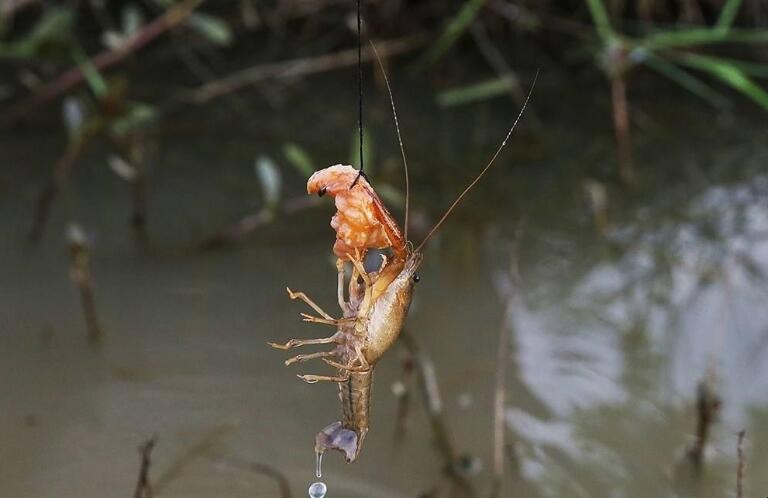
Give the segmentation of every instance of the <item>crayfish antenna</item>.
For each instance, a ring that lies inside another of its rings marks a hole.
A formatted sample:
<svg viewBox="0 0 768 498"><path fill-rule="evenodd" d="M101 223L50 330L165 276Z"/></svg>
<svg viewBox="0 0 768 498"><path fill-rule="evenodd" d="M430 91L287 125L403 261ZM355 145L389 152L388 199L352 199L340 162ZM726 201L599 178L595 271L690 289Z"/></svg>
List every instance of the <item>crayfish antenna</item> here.
<svg viewBox="0 0 768 498"><path fill-rule="evenodd" d="M369 41L385 82L391 105L398 142L404 166L405 184L405 214L403 227L404 229L404 239L408 241L409 209L409 201L410 191L408 166L405 152L400 130L398 117L392 91L387 74L381 59L373 41Z"/></svg>
<svg viewBox="0 0 768 498"><path fill-rule="evenodd" d="M424 239L415 250L418 253L423 247L447 218L463 198L484 175L487 171L494 163L506 145L522 116L530 99L536 84L540 70L537 70L529 91L517 116L502 142L493 155L487 164L482 170L459 195L446 211L437 223L433 227Z"/></svg>

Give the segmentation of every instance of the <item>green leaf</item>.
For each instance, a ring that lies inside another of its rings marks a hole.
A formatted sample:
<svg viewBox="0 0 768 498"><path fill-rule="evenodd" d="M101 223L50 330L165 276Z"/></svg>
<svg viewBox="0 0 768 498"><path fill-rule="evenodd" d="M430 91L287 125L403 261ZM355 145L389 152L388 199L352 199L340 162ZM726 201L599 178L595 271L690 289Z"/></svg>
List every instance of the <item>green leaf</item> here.
<svg viewBox="0 0 768 498"><path fill-rule="evenodd" d="M148 105L140 103L133 103L128 110L119 118L114 121L111 125L111 131L118 135L124 135L132 131L136 128L146 125L156 118L157 114L154 108Z"/></svg>
<svg viewBox="0 0 768 498"><path fill-rule="evenodd" d="M502 77L440 92L436 97L438 105L442 107L449 107L461 105L481 100L484 100L507 94L516 87L516 82L510 78Z"/></svg>
<svg viewBox="0 0 768 498"><path fill-rule="evenodd" d="M459 12L452 19L445 28L440 36L433 44L423 57L423 63L432 64L441 58L455 43L463 34L474 20L485 2L485 0L468 0L463 5Z"/></svg>
<svg viewBox="0 0 768 498"><path fill-rule="evenodd" d="M283 145L283 152L286 160L300 172L303 176L308 177L312 175L315 171L315 169L309 156L303 148L292 142L289 142Z"/></svg>
<svg viewBox="0 0 768 498"><path fill-rule="evenodd" d="M121 14L121 23L122 35L130 37L137 33L144 23L144 20L142 12L135 4L131 3L124 7Z"/></svg>
<svg viewBox="0 0 768 498"><path fill-rule="evenodd" d="M738 13L738 11L742 3L742 0L727 0L727 2L723 8L716 24L717 28L728 30L731 27Z"/></svg>
<svg viewBox="0 0 768 498"><path fill-rule="evenodd" d="M80 47L77 45L71 49L72 57L80 68L84 76L87 83L96 97L99 98L104 97L108 92L108 86L98 70Z"/></svg>
<svg viewBox="0 0 768 498"><path fill-rule="evenodd" d="M593 22L600 37L605 43L609 43L617 36L611 25L609 15L602 0L587 0L587 2Z"/></svg>
<svg viewBox="0 0 768 498"><path fill-rule="evenodd" d="M282 177L279 169L274 162L269 157L261 155L257 158L255 164L255 171L261 185L266 207L270 210L274 210L280 201L282 185Z"/></svg>
<svg viewBox="0 0 768 498"><path fill-rule="evenodd" d="M17 42L10 44L6 46L6 53L10 56L23 58L27 58L36 56L43 46L53 44L62 43L69 38L75 19L75 13L73 9L68 7L52 7L45 9L43 16L40 19L34 26L29 33Z"/></svg>
<svg viewBox="0 0 768 498"><path fill-rule="evenodd" d="M690 92L706 101L711 105L715 107L723 107L727 102L726 98L711 87L702 81L678 66L654 54L649 54L643 61L644 64L673 81Z"/></svg>
<svg viewBox="0 0 768 498"><path fill-rule="evenodd" d="M718 62L730 65L737 68L747 75L759 78L768 78L768 63L763 63L737 60L735 59L724 58L708 55L707 58L712 62ZM675 57L679 57L679 55Z"/></svg>
<svg viewBox="0 0 768 498"><path fill-rule="evenodd" d="M210 41L215 44L222 46L226 46L231 44L233 37L231 29L228 23L221 18L197 12L188 16L186 24L196 30Z"/></svg>
<svg viewBox="0 0 768 498"><path fill-rule="evenodd" d="M707 72L716 77L726 84L737 90L767 111L768 111L768 93L753 81L738 67L724 59L719 59L697 54L682 54L678 57L682 63L694 68Z"/></svg>
<svg viewBox="0 0 768 498"><path fill-rule="evenodd" d="M768 30L755 29L751 30L717 29L701 28L657 33L646 36L640 43L645 49L656 51L666 49L721 43L759 44L768 43Z"/></svg>

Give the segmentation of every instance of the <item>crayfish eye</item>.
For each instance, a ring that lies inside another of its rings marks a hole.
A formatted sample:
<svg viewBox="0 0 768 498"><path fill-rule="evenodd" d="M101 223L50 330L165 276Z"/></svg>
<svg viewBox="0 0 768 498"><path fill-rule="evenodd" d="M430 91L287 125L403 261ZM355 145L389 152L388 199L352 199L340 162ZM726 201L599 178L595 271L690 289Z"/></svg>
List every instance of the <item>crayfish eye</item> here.
<svg viewBox="0 0 768 498"><path fill-rule="evenodd" d="M322 187L318 192L318 196L321 197L322 197L326 194L327 190L327 187Z"/></svg>
<svg viewBox="0 0 768 498"><path fill-rule="evenodd" d="M421 279L419 275L417 274L413 276L413 280L415 284L416 283L420 282Z"/></svg>

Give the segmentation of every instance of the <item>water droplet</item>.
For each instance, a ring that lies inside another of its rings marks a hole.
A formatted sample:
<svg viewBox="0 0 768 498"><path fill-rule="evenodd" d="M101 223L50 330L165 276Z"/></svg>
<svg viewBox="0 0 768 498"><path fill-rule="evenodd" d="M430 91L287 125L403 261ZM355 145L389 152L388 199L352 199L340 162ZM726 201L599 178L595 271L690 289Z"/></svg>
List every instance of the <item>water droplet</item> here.
<svg viewBox="0 0 768 498"><path fill-rule="evenodd" d="M315 474L317 478L321 478L322 476L322 462L323 452L316 452L316 470Z"/></svg>
<svg viewBox="0 0 768 498"><path fill-rule="evenodd" d="M308 492L310 498L324 498L327 492L327 487L325 483L321 482L315 482L310 485Z"/></svg>

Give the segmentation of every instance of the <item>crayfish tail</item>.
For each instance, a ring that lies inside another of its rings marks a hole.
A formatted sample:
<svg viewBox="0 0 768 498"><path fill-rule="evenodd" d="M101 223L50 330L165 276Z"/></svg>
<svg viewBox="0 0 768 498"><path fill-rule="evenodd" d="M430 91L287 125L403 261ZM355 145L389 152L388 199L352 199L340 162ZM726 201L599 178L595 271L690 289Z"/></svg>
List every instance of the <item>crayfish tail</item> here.
<svg viewBox="0 0 768 498"><path fill-rule="evenodd" d="M359 453L366 433L359 434L353 430L344 427L339 420L327 426L318 433L315 438L315 450L320 454L324 453L326 450L331 449L344 453L347 463L354 462Z"/></svg>

